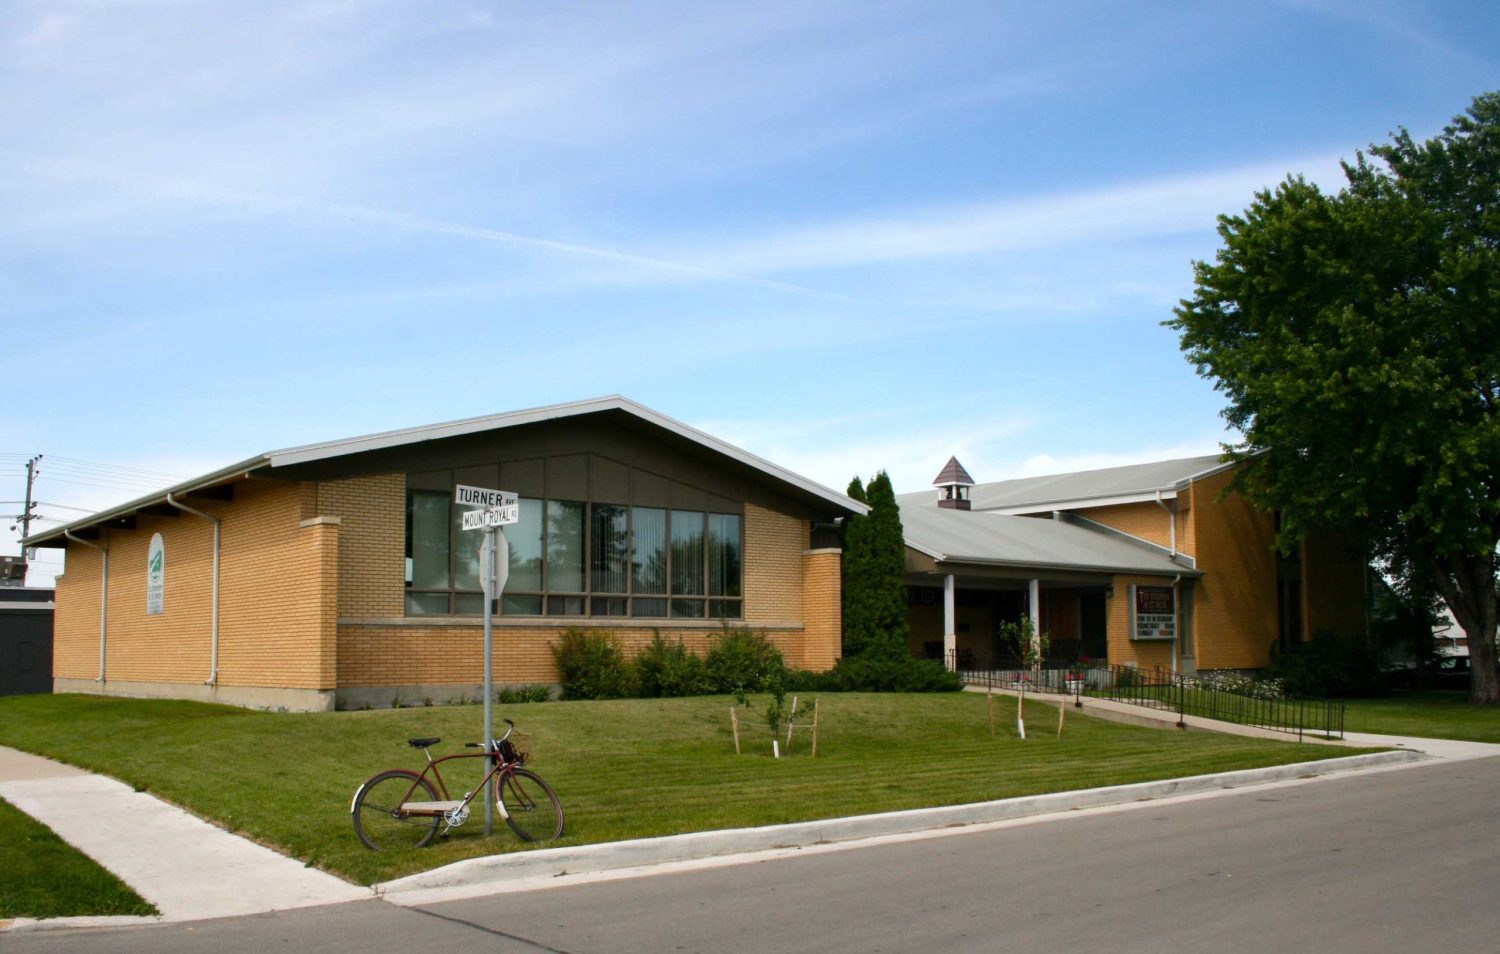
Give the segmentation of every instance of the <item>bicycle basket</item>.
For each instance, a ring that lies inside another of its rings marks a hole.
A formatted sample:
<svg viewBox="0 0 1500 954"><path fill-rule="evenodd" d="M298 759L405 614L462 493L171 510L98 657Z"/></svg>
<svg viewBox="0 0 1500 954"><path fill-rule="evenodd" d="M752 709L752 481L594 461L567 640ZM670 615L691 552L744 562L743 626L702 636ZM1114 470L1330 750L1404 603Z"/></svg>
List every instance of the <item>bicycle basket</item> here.
<svg viewBox="0 0 1500 954"><path fill-rule="evenodd" d="M518 732L513 732L510 737L500 742L500 753L504 762L522 764L529 760L531 754L529 736Z"/></svg>

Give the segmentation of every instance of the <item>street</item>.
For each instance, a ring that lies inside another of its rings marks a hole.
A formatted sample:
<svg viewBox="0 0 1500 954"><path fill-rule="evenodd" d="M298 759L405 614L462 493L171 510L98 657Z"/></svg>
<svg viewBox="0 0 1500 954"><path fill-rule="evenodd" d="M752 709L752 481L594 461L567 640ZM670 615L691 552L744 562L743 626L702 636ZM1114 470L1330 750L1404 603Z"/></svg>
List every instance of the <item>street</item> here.
<svg viewBox="0 0 1500 954"><path fill-rule="evenodd" d="M1500 825L1493 798L1500 785L1500 759L1487 758L1244 791L1172 804L1150 804L1025 825L746 864L500 895L413 909L369 901L253 917L103 931L47 931L4 935L5 952L174 952L210 949L231 954L281 949L339 952L446 950L604 952L644 951L765 952L816 951L1304 951L1491 950L1500 931Z"/></svg>

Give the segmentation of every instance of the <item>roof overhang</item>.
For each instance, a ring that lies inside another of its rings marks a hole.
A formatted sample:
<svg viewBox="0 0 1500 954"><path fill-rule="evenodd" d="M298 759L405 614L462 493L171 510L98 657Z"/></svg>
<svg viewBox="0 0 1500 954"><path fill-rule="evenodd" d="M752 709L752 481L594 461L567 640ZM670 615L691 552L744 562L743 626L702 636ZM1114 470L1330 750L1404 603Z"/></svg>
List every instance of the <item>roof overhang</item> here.
<svg viewBox="0 0 1500 954"><path fill-rule="evenodd" d="M271 476L276 469L424 442L610 411L623 412L791 486L820 501L841 510L862 515L869 512L868 506L767 460L619 395L611 396L349 438L270 451L222 469L26 538L24 546L64 546L66 534L104 526L155 506L166 504L168 496L185 496L256 475Z"/></svg>
<svg viewBox="0 0 1500 954"><path fill-rule="evenodd" d="M1017 506L993 508L983 508L974 512L1019 516L1060 511L1174 500L1181 489L1185 488L1190 480L1199 479L1195 476L1175 487L1097 497L1073 498L1034 502Z"/></svg>

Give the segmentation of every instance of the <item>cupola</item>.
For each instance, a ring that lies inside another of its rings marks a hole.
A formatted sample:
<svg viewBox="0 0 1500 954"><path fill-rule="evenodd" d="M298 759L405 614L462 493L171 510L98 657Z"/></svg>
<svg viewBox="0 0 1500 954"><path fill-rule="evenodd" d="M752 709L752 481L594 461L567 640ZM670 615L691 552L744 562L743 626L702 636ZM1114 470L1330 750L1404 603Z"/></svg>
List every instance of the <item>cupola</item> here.
<svg viewBox="0 0 1500 954"><path fill-rule="evenodd" d="M975 483L968 473L955 457L951 457L933 483L938 489L938 507L946 509L971 510L970 489Z"/></svg>

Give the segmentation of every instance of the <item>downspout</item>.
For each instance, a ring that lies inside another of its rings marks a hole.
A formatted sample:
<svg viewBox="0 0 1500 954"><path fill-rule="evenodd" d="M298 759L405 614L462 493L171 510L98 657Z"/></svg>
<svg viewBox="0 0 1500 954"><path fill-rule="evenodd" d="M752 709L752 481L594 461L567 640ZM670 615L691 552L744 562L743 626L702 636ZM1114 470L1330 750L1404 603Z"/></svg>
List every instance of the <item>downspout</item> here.
<svg viewBox="0 0 1500 954"><path fill-rule="evenodd" d="M1175 561L1177 556L1176 535L1176 512L1162 500L1161 490L1157 490L1155 494L1155 502L1169 515L1170 553L1170 558Z"/></svg>
<svg viewBox="0 0 1500 954"><path fill-rule="evenodd" d="M1174 673L1180 672L1179 653L1181 642L1181 617L1179 588L1182 575L1177 573L1172 582L1174 615L1174 634L1172 646L1172 669Z"/></svg>
<svg viewBox="0 0 1500 954"><path fill-rule="evenodd" d="M100 637L100 661L99 674L95 681L101 683L105 682L106 668L107 619L107 607L109 552L106 547L81 539L68 530L63 530L64 536L69 540L100 551L102 555L101 582Z"/></svg>
<svg viewBox="0 0 1500 954"><path fill-rule="evenodd" d="M210 521L213 525L212 605L211 616L212 635L211 640L211 666L209 676L204 685L216 686L219 660L219 593L221 542L221 526L220 519L175 500L171 493L166 493L166 502L178 509Z"/></svg>

